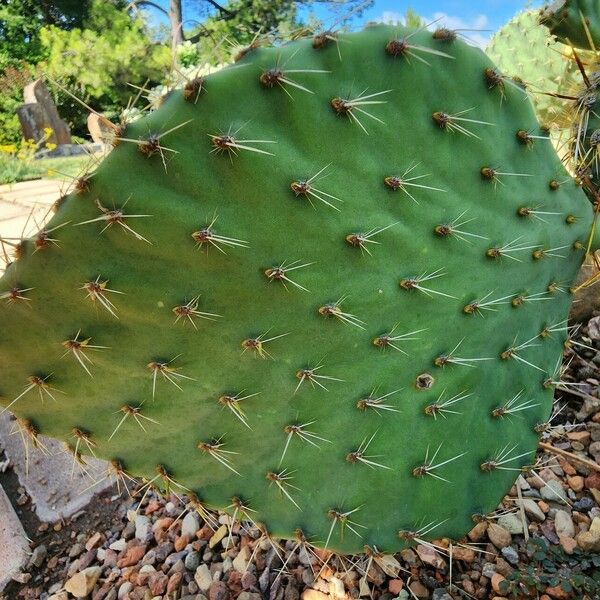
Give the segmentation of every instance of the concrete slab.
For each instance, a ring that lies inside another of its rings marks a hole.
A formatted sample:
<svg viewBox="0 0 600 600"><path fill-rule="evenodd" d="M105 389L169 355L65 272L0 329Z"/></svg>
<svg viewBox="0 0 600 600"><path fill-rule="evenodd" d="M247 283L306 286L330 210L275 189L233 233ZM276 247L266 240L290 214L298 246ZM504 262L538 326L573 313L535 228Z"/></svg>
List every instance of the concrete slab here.
<svg viewBox="0 0 600 600"><path fill-rule="evenodd" d="M87 464L86 469L89 476L76 468L72 477L73 458L64 451L62 443L56 440L42 436L40 438L49 454L30 448L28 470L27 474L25 450L20 435L10 435L14 425L8 412L0 417L0 445L4 450L20 482L31 499L38 517L41 521L54 522L70 516L83 508L100 492L111 487L111 482L106 480L86 491L94 482L102 480L107 470L107 463L90 457L84 457Z"/></svg>
<svg viewBox="0 0 600 600"><path fill-rule="evenodd" d="M0 593L4 589L14 575L16 575L27 564L29 557L29 546L26 534L6 494L0 485Z"/></svg>

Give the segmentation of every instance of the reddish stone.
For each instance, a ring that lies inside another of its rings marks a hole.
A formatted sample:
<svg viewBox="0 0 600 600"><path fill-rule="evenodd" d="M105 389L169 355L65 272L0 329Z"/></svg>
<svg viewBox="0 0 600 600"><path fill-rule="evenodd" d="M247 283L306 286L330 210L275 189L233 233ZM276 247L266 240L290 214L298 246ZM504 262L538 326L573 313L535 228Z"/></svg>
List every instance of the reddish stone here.
<svg viewBox="0 0 600 600"><path fill-rule="evenodd" d="M552 587L547 587L546 592L550 597L556 600L567 600L571 598L571 594L563 590L560 585Z"/></svg>
<svg viewBox="0 0 600 600"><path fill-rule="evenodd" d="M159 571L157 572L151 573L150 577L148 581L148 586L153 597L163 595L166 591L169 580L168 576L163 573Z"/></svg>
<svg viewBox="0 0 600 600"><path fill-rule="evenodd" d="M129 547L122 553L121 558L118 559L117 563L117 567L122 568L132 566L138 563L142 559L146 552L146 545L135 545Z"/></svg>
<svg viewBox="0 0 600 600"><path fill-rule="evenodd" d="M183 572L176 572L172 574L168 581L167 588L167 594L172 594L180 588L182 582L183 576Z"/></svg>
<svg viewBox="0 0 600 600"><path fill-rule="evenodd" d="M404 584L403 580L399 579L391 579L388 584L388 591L395 596L396 596L400 593L403 588Z"/></svg>
<svg viewBox="0 0 600 600"><path fill-rule="evenodd" d="M180 552L181 551L187 546L189 542L189 538L186 536L180 536L178 537L177 537L174 544L174 548L176 552Z"/></svg>
<svg viewBox="0 0 600 600"><path fill-rule="evenodd" d="M493 589L497 594L501 594L505 591L501 588L502 583L507 580L504 576L498 573L494 573L494 574L491 579L492 590Z"/></svg>
<svg viewBox="0 0 600 600"><path fill-rule="evenodd" d="M208 594L209 600L229 600L230 594L226 584L222 581L215 581L210 586Z"/></svg>
<svg viewBox="0 0 600 600"><path fill-rule="evenodd" d="M593 471L592 473L585 478L585 487L588 489L595 489L600 490L600 472Z"/></svg>

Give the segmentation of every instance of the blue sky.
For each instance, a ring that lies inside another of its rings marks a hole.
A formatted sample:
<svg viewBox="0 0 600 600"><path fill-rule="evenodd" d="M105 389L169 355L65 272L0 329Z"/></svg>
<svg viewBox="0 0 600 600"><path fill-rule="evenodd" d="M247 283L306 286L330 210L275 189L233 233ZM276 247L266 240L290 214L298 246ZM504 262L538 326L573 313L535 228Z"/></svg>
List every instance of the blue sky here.
<svg viewBox="0 0 600 600"><path fill-rule="evenodd" d="M536 7L542 4L541 0L376 0L373 7L366 11L360 21L354 21L357 26L362 21L399 21L407 8L411 8L428 20L440 19L439 23L455 29L462 28L485 30L492 30L470 33L465 33L469 38L480 45L484 45L489 36L517 13L528 6ZM312 8L317 17L325 20L332 17L322 7ZM151 11L154 22L166 22L158 11ZM198 12L191 14L184 14L184 18L198 18ZM167 8L169 0L158 0L158 3ZM187 4L184 0L184 11Z"/></svg>

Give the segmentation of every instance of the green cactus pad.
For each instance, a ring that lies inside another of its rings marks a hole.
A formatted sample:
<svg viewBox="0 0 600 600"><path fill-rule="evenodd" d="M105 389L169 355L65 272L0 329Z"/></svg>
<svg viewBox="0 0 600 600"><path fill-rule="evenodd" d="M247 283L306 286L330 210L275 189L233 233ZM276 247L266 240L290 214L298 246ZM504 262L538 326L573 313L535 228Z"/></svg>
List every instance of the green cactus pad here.
<svg viewBox="0 0 600 600"><path fill-rule="evenodd" d="M576 47L588 50L594 50L600 48L600 5L597 0L556 0L540 11L540 22L545 25L562 41L571 43Z"/></svg>
<svg viewBox="0 0 600 600"><path fill-rule="evenodd" d="M292 537L298 527L312 543L342 552L357 552L366 545L393 552L417 537L461 536L473 526L472 515L492 511L537 447L539 425L549 418L571 300L569 289L581 263L593 212L583 193L571 181L541 131L522 89L498 73L484 53L459 41L453 32L416 32L399 27L376 26L359 33L336 34L250 51L240 62L170 95L160 109L126 128L118 145L93 175L61 203L57 213L37 237L23 242L0 284L0 394L27 441L40 433L64 439L86 453L88 442L118 470L177 491L191 490L205 503L263 523L273 536Z"/></svg>
<svg viewBox="0 0 600 600"><path fill-rule="evenodd" d="M495 33L486 49L488 55L502 72L525 82L539 122L548 127L555 125L564 126L563 116L566 101L548 94L567 93L577 70L576 62L570 58L570 48L556 41L545 28L538 26L538 11L528 11L519 14Z"/></svg>

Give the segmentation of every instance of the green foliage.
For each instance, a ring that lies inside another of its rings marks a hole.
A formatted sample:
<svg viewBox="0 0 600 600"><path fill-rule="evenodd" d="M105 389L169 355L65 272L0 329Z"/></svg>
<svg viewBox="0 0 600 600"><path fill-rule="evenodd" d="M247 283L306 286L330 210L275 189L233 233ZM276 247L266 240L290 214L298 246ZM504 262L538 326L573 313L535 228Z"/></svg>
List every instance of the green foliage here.
<svg viewBox="0 0 600 600"><path fill-rule="evenodd" d="M31 81L34 71L33 67L25 66L18 68L11 66L5 68L3 73L0 72L0 144L8 144L20 142L21 136L21 130L19 120L16 113L17 107L23 103L23 89L25 85Z"/></svg>
<svg viewBox="0 0 600 600"><path fill-rule="evenodd" d="M553 587L560 586L563 591L570 594L574 593L579 598L586 594L598 594L600 590L600 553L587 553L577 548L571 555L565 553L561 546L552 546L543 538L534 537L527 542L527 553L529 560L511 573L500 585L500 592L513 598L535 597L535 592L543 593L547 587Z"/></svg>
<svg viewBox="0 0 600 600"><path fill-rule="evenodd" d="M77 28L66 31L55 26L44 27L40 33L40 39L46 55L43 65L44 72L96 110L109 111L125 105L133 90L129 84L141 86L147 81L151 84L161 80L170 62L169 50L166 46L151 43L141 16L132 19L126 11L111 3L100 0L92 0L90 12L81 29ZM67 95L55 90L57 102L61 109L61 116L67 119L75 134L85 135L87 111Z"/></svg>
<svg viewBox="0 0 600 600"><path fill-rule="evenodd" d="M234 17L224 19L222 15L213 16L206 19L198 30L190 32L189 38L198 37L203 59L213 64L227 62L231 57L231 47L224 40L243 46L250 44L258 31L265 34L278 29L283 36L299 25L297 18L297 3L291 0L234 0L226 4Z"/></svg>
<svg viewBox="0 0 600 600"><path fill-rule="evenodd" d="M44 231L21 244L0 285L0 401L20 417L13 425L31 443L40 432L69 441L74 452L86 451L88 438L98 456L111 460L112 475L134 474L163 489L194 492L206 504L263 523L274 536L291 537L298 526L314 544L346 552L361 551L366 543L388 553L410 544L414 537L462 536L473 525L473 515L489 513L536 451L540 422L547 420L553 404L552 378L567 336L564 324L573 297L566 291L578 272L593 210L542 134L523 90L500 77L482 52L453 37L381 24L358 33L336 33L336 39L303 39L279 47L254 49L237 63L171 93L159 109L127 126L122 140L90 178L78 182L78 193L65 198Z"/></svg>
<svg viewBox="0 0 600 600"><path fill-rule="evenodd" d="M8 66L16 67L23 62L35 64L43 57L43 50L39 38L39 30L43 23L37 0L11 0L0 4L0 73Z"/></svg>

